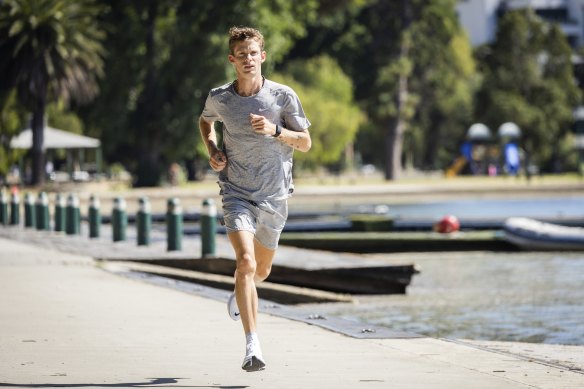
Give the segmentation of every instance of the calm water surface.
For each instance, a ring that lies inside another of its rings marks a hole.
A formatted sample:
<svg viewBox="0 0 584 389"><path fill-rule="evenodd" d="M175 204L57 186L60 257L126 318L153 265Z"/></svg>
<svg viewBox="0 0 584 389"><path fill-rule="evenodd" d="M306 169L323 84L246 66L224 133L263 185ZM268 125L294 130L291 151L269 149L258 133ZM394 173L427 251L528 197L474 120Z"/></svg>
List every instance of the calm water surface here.
<svg viewBox="0 0 584 389"><path fill-rule="evenodd" d="M461 218L503 218L514 216L538 218L569 218L584 217L584 200L584 196L526 199L482 200L464 200L409 204L396 204L387 206L389 215L398 218L424 218L436 219L448 214L453 214Z"/></svg>
<svg viewBox="0 0 584 389"><path fill-rule="evenodd" d="M359 297L358 304L321 304L313 308L325 316L338 317L436 337L584 345L584 253L517 253L465 252L459 253L435 253L391 254L397 260L416 263L421 267L422 272L414 277L406 295L372 296ZM368 257L387 257L387 254L376 254Z"/></svg>

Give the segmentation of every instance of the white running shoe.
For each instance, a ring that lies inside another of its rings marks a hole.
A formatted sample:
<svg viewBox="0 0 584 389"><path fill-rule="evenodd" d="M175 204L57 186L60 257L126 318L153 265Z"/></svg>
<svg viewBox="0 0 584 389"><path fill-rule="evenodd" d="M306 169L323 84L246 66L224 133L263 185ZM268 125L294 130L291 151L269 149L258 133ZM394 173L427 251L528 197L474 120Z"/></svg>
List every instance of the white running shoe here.
<svg viewBox="0 0 584 389"><path fill-rule="evenodd" d="M264 362L260 347L259 345L254 342L249 342L246 347L246 355L243 361L242 369L248 372L253 372L263 370L265 369L266 363Z"/></svg>
<svg viewBox="0 0 584 389"><path fill-rule="evenodd" d="M248 372L252 372L264 370L266 365L264 361L257 357L258 356L247 356L245 357L242 365L242 369Z"/></svg>
<svg viewBox="0 0 584 389"><path fill-rule="evenodd" d="M240 313L237 304L235 293L232 293L229 297L227 304L228 313L232 320L237 321L240 319Z"/></svg>

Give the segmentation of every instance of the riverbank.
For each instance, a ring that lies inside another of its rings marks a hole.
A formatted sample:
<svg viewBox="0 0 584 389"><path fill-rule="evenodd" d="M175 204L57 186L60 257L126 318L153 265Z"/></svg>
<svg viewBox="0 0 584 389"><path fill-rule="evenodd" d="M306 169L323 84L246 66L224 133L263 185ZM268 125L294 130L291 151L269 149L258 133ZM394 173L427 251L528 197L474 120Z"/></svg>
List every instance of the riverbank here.
<svg viewBox="0 0 584 389"><path fill-rule="evenodd" d="M440 177L424 176L388 182L376 177L345 176L337 177L326 176L295 179L296 188L289 204L291 212L306 210L334 211L344 207L349 207L367 204L409 203L467 199L482 200L486 199L535 198L562 196L576 196L584 193L584 179L577 176L549 176L535 177L528 181L523 177L457 177L449 179ZM114 198L119 197L126 199L129 212L135 212L138 207L138 198L149 197L153 212L158 213L166 211L166 200L172 196L180 199L186 212L199 212L204 199L211 198L219 205L221 200L218 187L213 176L209 176L205 181L186 184L182 186L172 187L132 188L122 185L111 185L106 182L51 186L44 188L51 191L74 192L79 194L82 209L86 208L92 194L97 195L105 209L112 209Z"/></svg>
<svg viewBox="0 0 584 389"><path fill-rule="evenodd" d="M225 301L217 301L170 288L171 284L157 286L116 275L96 267L91 257L64 253L0 238L0 293L6 298L0 299L2 337L0 341L0 386L19 388L58 387L128 387L147 386L170 387L180 386L222 388L367 388L371 387L444 388L503 388L534 387L540 388L583 387L584 377L570 355L570 365L561 362L547 363L516 351L493 350L463 343L422 337L373 339L361 339L345 336L303 323L260 313L260 337L269 367L263 372L248 374L239 369L244 350L240 324L229 320L225 311ZM563 348L553 348L554 360L561 358Z"/></svg>

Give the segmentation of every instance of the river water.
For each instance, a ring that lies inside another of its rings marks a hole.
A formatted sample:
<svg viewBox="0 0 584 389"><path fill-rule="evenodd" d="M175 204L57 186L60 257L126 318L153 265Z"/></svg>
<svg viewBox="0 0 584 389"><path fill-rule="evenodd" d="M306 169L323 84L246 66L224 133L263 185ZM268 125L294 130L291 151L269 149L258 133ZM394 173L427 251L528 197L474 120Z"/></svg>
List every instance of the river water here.
<svg viewBox="0 0 584 389"><path fill-rule="evenodd" d="M455 253L423 253L399 255L404 260L418 264L421 268L421 273L415 276L405 295L359 296L356 304L321 304L312 308L320 314L352 320L435 337L529 342L538 343L584 345L584 253L522 253L459 252ZM382 256L377 254L368 257Z"/></svg>
<svg viewBox="0 0 584 389"><path fill-rule="evenodd" d="M545 218L561 219L566 218L584 218L584 196L574 196L570 197L541 198L531 199L508 199L502 200L498 199L464 200L407 204L398 204L385 206L389 215L396 218L416 218L436 219L448 214L453 214L460 218L473 218L502 219L512 216L518 217Z"/></svg>
<svg viewBox="0 0 584 389"><path fill-rule="evenodd" d="M405 295L371 296L359 296L356 304L321 304L310 308L323 316L340 317L352 320L435 337L529 342L538 343L584 345L584 252L526 252L516 253L494 252L443 252L439 253L404 253L367 255L368 258L394 258L397 263L416 263L421 269L421 273L415 276ZM506 217L519 216L538 218L584 218L584 197L563 197L550 199L477 200L412 204L387 205L384 211L395 217L406 219L426 218L435 219L447 214L453 214L463 218L496 218L502 220Z"/></svg>

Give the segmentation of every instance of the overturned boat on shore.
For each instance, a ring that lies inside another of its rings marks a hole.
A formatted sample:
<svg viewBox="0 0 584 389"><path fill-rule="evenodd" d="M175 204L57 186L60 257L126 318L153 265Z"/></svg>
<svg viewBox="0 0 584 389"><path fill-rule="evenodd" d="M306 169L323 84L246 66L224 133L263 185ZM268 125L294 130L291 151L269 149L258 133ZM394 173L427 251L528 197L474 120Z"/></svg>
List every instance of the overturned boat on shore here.
<svg viewBox="0 0 584 389"><path fill-rule="evenodd" d="M513 217L505 220L503 226L504 236L506 240L524 250L584 250L584 228L580 227L571 227L548 223L532 219L519 217Z"/></svg>

